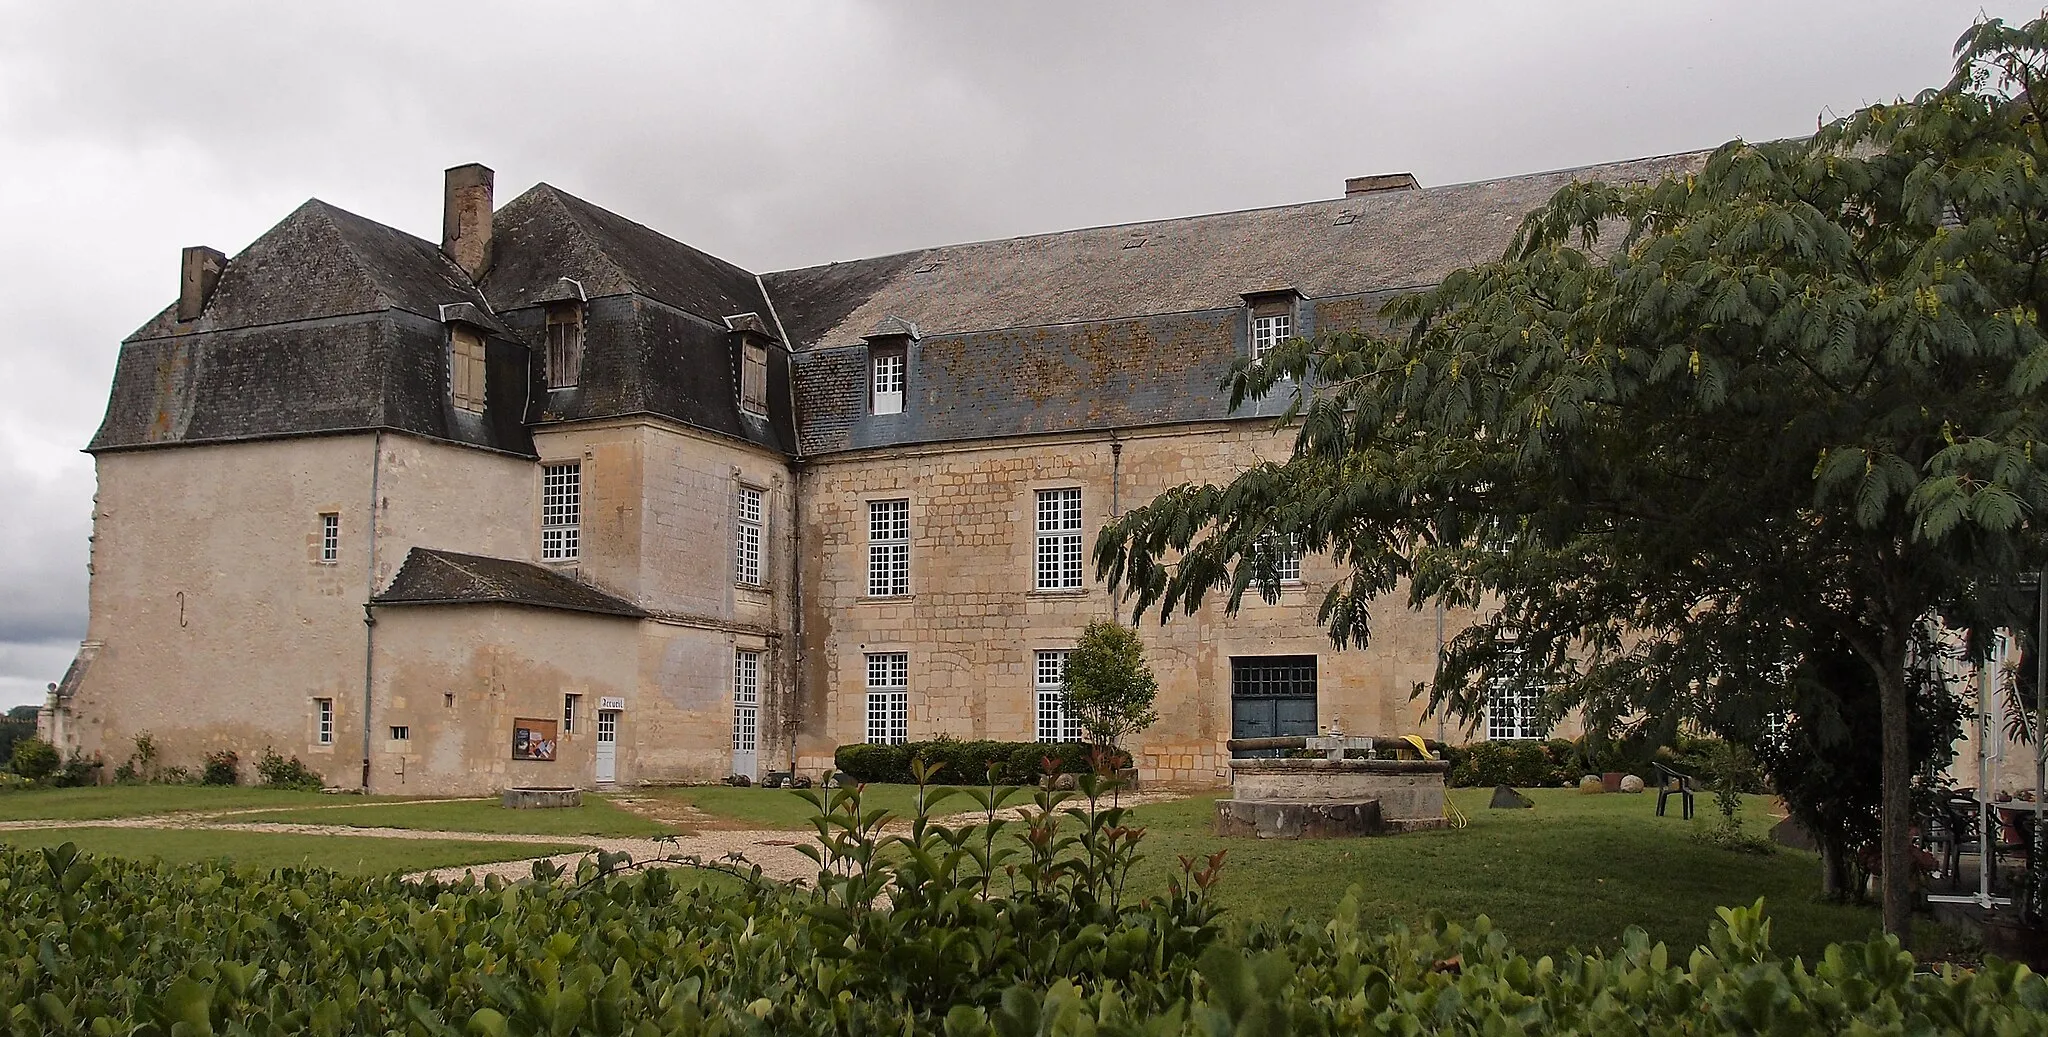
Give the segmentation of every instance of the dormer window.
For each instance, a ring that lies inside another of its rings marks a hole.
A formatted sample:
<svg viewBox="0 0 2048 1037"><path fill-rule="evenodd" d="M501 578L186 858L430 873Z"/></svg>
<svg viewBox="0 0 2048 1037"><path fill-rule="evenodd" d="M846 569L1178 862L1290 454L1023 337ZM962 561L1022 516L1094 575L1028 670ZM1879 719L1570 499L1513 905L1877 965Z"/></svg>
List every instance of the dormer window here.
<svg viewBox="0 0 2048 1037"><path fill-rule="evenodd" d="M576 301L548 306L546 321L546 383L550 390L576 387L578 383L583 350L583 320L582 305Z"/></svg>
<svg viewBox="0 0 2048 1037"><path fill-rule="evenodd" d="M879 415L898 414L903 412L905 352L900 348L882 348L871 350L870 361L872 376L872 413Z"/></svg>
<svg viewBox="0 0 2048 1037"><path fill-rule="evenodd" d="M917 325L894 316L885 318L877 328L867 335L869 363L870 413L876 415L900 414L904 411L908 349L918 336Z"/></svg>
<svg viewBox="0 0 2048 1037"><path fill-rule="evenodd" d="M484 411L486 400L486 345L484 335L478 329L462 324L452 324L449 333L449 372L451 401L458 410L479 414Z"/></svg>
<svg viewBox="0 0 2048 1037"><path fill-rule="evenodd" d="M1243 295L1248 308L1250 356L1255 362L1261 360L1281 344L1296 335L1295 314L1298 295L1292 288L1267 290Z"/></svg>
<svg viewBox="0 0 2048 1037"><path fill-rule="evenodd" d="M758 314L750 312L724 317L724 322L738 342L739 402L743 413L762 418L767 417L769 347L772 336Z"/></svg>

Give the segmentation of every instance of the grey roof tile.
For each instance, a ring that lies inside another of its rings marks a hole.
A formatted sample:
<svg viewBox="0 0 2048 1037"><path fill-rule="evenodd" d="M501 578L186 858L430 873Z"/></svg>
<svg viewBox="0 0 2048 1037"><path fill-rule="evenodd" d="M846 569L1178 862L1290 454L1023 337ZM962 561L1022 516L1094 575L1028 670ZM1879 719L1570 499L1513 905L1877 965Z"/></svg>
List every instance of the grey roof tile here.
<svg viewBox="0 0 2048 1037"><path fill-rule="evenodd" d="M418 547L411 549L388 587L371 599L376 605L511 604L641 618L647 613L628 601L588 585L552 569L534 563Z"/></svg>

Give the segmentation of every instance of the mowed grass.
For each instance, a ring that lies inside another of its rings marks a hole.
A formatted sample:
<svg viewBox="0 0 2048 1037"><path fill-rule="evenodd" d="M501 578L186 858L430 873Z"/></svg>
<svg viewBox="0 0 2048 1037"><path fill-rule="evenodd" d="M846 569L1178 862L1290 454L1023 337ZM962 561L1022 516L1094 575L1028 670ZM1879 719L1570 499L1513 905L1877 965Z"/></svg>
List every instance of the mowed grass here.
<svg viewBox="0 0 2048 1037"><path fill-rule="evenodd" d="M189 812L258 808L282 808L364 801L357 797L343 797L321 793L229 786L131 785L28 790L0 793L0 820L98 820Z"/></svg>
<svg viewBox="0 0 2048 1037"><path fill-rule="evenodd" d="M1553 954L1568 947L1613 949L1631 924L1645 929L1652 939L1685 949L1703 943L1717 907L1767 900L1775 949L1813 959L1830 943L1869 938L1879 927L1874 909L1820 902L1816 856L1782 848L1764 857L1697 843L1691 834L1717 820L1710 797L1700 797L1694 821L1654 815L1654 795L1584 795L1572 790L1530 790L1534 810L1491 810L1488 789L1453 789L1452 800L1472 821L1468 828L1363 839L1285 841L1219 838L1211 834L1214 796L1136 807L1133 820L1148 831L1136 880L1144 893L1162 890L1180 855L1201 856L1227 850L1215 896L1231 917L1276 917L1287 911L1312 919L1328 917L1354 885L1365 916L1384 926L1419 923L1433 910L1455 920L1487 915L1524 952ZM1762 835L1771 823L1763 797L1748 797L1746 830Z"/></svg>
<svg viewBox="0 0 2048 1037"><path fill-rule="evenodd" d="M1215 896L1229 919L1277 918L1287 912L1310 919L1326 919L1355 884L1366 916L1384 926L1421 923L1431 910L1464 921L1483 914L1529 953L1556 953L1568 947L1613 949L1631 924L1679 949L1703 943L1717 907L1767 900L1776 948L1813 959L1831 942L1866 939L1879 928L1875 910L1819 901L1817 857L1782 848L1767 857L1740 853L1697 842L1691 835L1718 820L1711 795L1698 796L1695 821L1654 815L1655 795L1586 795L1573 790L1531 790L1534 810L1489 810L1490 789L1457 789L1450 798L1471 820L1468 828L1373 838L1291 841L1219 838L1212 833L1215 794L1133 808L1131 822L1147 829L1133 888L1140 895L1162 893L1180 857L1227 851ZM763 827L809 828L810 806L783 790L708 787L661 790L711 813ZM864 792L864 806L907 816L916 790L910 786L872 785ZM1746 831L1761 836L1773 823L1765 797L1746 798ZM972 802L956 794L937 807L938 814L971 810ZM1029 802L1022 793L1010 805Z"/></svg>
<svg viewBox="0 0 2048 1037"><path fill-rule="evenodd" d="M804 795L818 790L795 790L715 785L634 790L637 796L683 803L741 826L757 826L764 829L813 831L810 819L817 810ZM885 809L897 817L912 817L917 789L914 785L868 785L862 792L862 810ZM937 805L936 813L955 813L973 809L972 801L957 793Z"/></svg>
<svg viewBox="0 0 2048 1037"><path fill-rule="evenodd" d="M232 815L220 820L237 823L287 823L450 832L636 838L672 834L676 829L624 809L603 799L586 794L580 806L523 810L506 809L495 800L389 803L377 803Z"/></svg>
<svg viewBox="0 0 2048 1037"><path fill-rule="evenodd" d="M519 859L578 851L578 845L250 833L196 829L48 828L0 832L0 844L22 849L53 847L71 841L84 853L182 863L227 859L239 866L259 870L317 867L354 874L391 874Z"/></svg>

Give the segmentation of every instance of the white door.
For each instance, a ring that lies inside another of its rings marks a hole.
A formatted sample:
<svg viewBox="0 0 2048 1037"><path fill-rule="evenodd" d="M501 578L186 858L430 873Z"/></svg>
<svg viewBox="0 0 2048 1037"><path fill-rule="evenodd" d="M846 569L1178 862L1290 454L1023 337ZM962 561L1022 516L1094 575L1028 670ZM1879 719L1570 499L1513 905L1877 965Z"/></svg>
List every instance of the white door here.
<svg viewBox="0 0 2048 1037"><path fill-rule="evenodd" d="M761 653L757 651L739 650L735 652L735 674L733 696L732 749L732 773L753 780L757 778L757 752L759 720L759 684Z"/></svg>
<svg viewBox="0 0 2048 1037"><path fill-rule="evenodd" d="M596 729L595 780L599 783L613 783L616 779L616 753L619 710L601 710L597 712Z"/></svg>

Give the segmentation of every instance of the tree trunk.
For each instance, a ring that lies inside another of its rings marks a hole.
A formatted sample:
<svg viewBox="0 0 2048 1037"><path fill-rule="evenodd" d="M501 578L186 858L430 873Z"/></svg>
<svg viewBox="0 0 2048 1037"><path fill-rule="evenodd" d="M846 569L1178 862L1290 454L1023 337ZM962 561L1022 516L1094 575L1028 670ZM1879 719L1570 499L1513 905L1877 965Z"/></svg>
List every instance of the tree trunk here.
<svg viewBox="0 0 2048 1037"><path fill-rule="evenodd" d="M1820 847L1823 867L1822 892L1826 898L1849 898L1855 893L1850 865L1850 856L1842 840L1837 835L1820 839Z"/></svg>
<svg viewBox="0 0 2048 1037"><path fill-rule="evenodd" d="M1881 750L1881 859L1882 919L1884 931L1897 937L1902 946L1910 947L1911 899L1911 762L1908 735L1910 704L1904 671L1905 645L1903 636L1887 633L1877 674L1880 688Z"/></svg>

